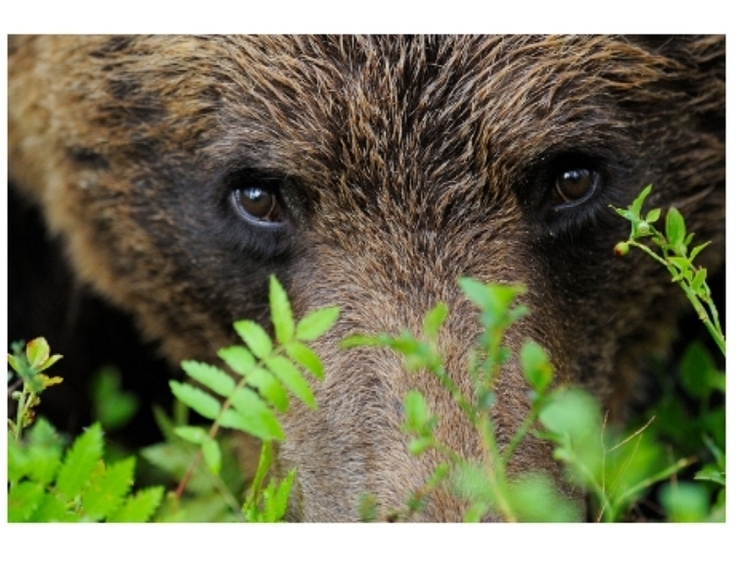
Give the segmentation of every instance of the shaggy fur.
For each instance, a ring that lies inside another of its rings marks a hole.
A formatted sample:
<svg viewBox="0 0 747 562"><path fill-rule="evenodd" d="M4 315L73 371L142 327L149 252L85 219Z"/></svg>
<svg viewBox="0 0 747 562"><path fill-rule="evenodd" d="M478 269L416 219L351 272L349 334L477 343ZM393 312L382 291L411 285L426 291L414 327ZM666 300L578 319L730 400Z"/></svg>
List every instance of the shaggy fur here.
<svg viewBox="0 0 747 562"><path fill-rule="evenodd" d="M427 373L406 374L398 356L382 350L339 350L338 340L347 334L418 329L424 313L441 300L452 311L441 338L447 367L462 388L468 388L467 352L477 335L476 313L456 288L458 277L525 284L532 315L507 334L513 348L530 337L549 350L560 380L585 384L619 416L631 393L646 350L662 349L674 327L677 297L660 267L635 251L621 261L611 251L629 228L607 205L626 206L646 184L654 184L653 206L677 206L700 238L714 241L702 263L717 268L724 260L725 176L724 166L725 42L723 37L638 38L604 37L99 37L11 37L9 48L9 158L11 178L42 208L50 229L62 237L77 276L137 318L144 337L159 340L169 360L213 358L216 349L234 341L230 323L245 316L268 324L267 279L274 272L288 290L297 316L323 305L341 305L340 322L315 347L327 368L327 379L314 387L320 410L292 408L285 420L288 438L279 450L280 468L299 467L291 518L312 521L354 521L361 493L373 493L385 509L395 507L426 478L438 459L411 457L401 430L401 400L407 389L420 388L439 417L438 437L467 457L478 455L477 437L446 392ZM500 442L506 442L528 411L527 388L513 361L502 374L494 416ZM235 192L254 187L276 199L280 213L270 220L254 221L233 204ZM557 470L546 446L530 439L518 449L511 470ZM596 187L567 203L556 188L564 174L581 170L596 176ZM459 521L465 506L441 492L427 504L424 520Z"/></svg>

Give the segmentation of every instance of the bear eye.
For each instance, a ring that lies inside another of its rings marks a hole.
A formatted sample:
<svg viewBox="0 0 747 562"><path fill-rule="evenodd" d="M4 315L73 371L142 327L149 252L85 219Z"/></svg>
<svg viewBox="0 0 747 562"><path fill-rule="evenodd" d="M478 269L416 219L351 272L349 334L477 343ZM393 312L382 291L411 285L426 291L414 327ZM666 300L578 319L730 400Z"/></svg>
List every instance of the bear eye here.
<svg viewBox="0 0 747 562"><path fill-rule="evenodd" d="M250 220L268 223L278 223L284 220L283 211L278 195L271 189L258 186L252 186L245 188L235 189L233 193L234 204L241 214Z"/></svg>
<svg viewBox="0 0 747 562"><path fill-rule="evenodd" d="M593 195L596 190L599 183L599 175L596 171L586 168L576 168L563 171L556 176L555 183L555 190L561 201L561 204L575 204L583 202Z"/></svg>

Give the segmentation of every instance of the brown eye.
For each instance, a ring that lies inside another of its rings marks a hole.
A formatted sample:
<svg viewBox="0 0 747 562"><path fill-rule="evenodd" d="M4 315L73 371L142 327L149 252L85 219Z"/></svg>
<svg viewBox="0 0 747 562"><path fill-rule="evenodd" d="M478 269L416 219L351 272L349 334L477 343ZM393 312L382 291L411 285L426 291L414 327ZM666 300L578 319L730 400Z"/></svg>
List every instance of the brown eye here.
<svg viewBox="0 0 747 562"><path fill-rule="evenodd" d="M556 191L563 203L569 203L580 202L591 196L596 189L598 181L598 172L584 168L579 168L565 171L559 174L556 179Z"/></svg>
<svg viewBox="0 0 747 562"><path fill-rule="evenodd" d="M250 219L265 222L279 222L283 220L281 207L277 195L270 190L260 187L248 187L250 188L235 189L234 194L235 202L239 210L246 214Z"/></svg>

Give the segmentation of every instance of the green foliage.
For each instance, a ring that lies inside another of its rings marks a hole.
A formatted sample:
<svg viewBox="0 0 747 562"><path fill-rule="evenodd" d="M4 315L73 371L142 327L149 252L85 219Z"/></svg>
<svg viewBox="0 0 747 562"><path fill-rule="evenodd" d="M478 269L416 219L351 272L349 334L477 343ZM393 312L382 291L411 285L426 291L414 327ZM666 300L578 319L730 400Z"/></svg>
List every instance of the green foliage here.
<svg viewBox="0 0 747 562"><path fill-rule="evenodd" d="M164 437L164 441L144 448L139 452L149 465L158 469L156 479L172 484L180 482L189 471L190 477L178 495L171 491L154 517L156 522L235 522L244 520L238 498L245 488L245 482L233 451L232 440L220 436L208 441L203 437L206 433L204 428L186 425L186 410L178 402L173 420L159 408L154 411L157 422ZM205 462L194 463L196 458L204 459ZM216 455L215 446L220 450Z"/></svg>
<svg viewBox="0 0 747 562"><path fill-rule="evenodd" d="M626 256L630 247L637 247L664 266L672 276L672 280L681 287L721 351L725 354L726 341L719 320L718 312L711 296L711 292L706 281L707 273L706 269L695 266L693 261L708 244L708 242L689 249L695 234L687 232L684 218L677 209L671 208L667 211L664 234L654 227L661 214L660 209L652 209L642 218L641 213L643 204L653 188L649 184L627 209L612 208L621 216L631 223L629 239L618 243L613 250L619 256ZM661 254L656 253L640 241L648 238Z"/></svg>
<svg viewBox="0 0 747 562"><path fill-rule="evenodd" d="M280 520L284 514L294 476L292 472L279 484L273 480L260 492L258 485L265 480L268 460L271 456L271 442L284 440L284 433L278 415L286 411L290 405L289 395L293 395L310 408L317 408L311 387L302 373L306 370L313 378L322 379L324 375L322 364L315 352L304 343L317 338L326 332L336 319L340 309L333 307L315 310L295 323L288 297L276 278L271 276L269 288L270 314L275 334L276 344L260 324L247 320L238 321L233 326L245 345L228 347L218 351L218 355L233 372L236 378L218 366L187 360L181 364L186 374L196 383L171 381L171 389L178 400L203 417L214 422L209 428L186 425L169 428L169 434L199 448L183 477L175 494L175 502L179 500L198 467L204 465L213 476L212 485L224 496L236 515L251 521L267 522ZM223 465L223 449L215 440L220 428L239 430L263 441L262 455L255 483L243 508L239 509L238 502L218 477ZM174 466L165 467L163 451L151 448L147 453L152 461L173 472ZM175 447L177 443L169 436L170 446Z"/></svg>
<svg viewBox="0 0 747 562"><path fill-rule="evenodd" d="M62 382L61 377L50 377L43 373L58 361L63 356L59 355L50 355L50 347L44 338L36 338L28 343L24 351L23 344L19 342L12 344L13 353L7 355L8 362L18 378L22 386L21 390L12 392L11 397L18 402L15 421L8 419L9 428L16 441L21 438L23 430L34 422L34 408L38 405L40 400L39 396L46 388Z"/></svg>
<svg viewBox="0 0 747 562"><path fill-rule="evenodd" d="M665 386L661 398L650 410L653 432L683 455L700 463L701 467L694 476L695 482L673 482L660 490L660 501L670 521L725 521L725 436L726 416L723 396L725 392L725 373L717 368L713 360L703 345L695 340L686 350L680 362L678 379L681 391L671 384ZM695 234L687 232L684 218L677 209L671 208L667 211L664 234L652 225L660 218L660 209L650 210L642 220L641 213L643 205L652 188L648 185L627 209L614 210L632 224L629 239L616 245L615 252L619 255L626 255L629 247L636 247L666 267L675 282L680 286L720 350L725 356L726 341L706 279L707 270L694 265L693 260L708 246L708 242L690 248ZM658 255L639 240L647 238L660 251ZM689 400L689 404L682 400L683 393Z"/></svg>
<svg viewBox="0 0 747 562"><path fill-rule="evenodd" d="M626 431L609 427L597 401L581 389L553 385L553 367L545 351L532 340L522 343L516 358L530 389L530 411L507 444L499 446L490 413L499 403L501 372L513 354L503 342L506 331L530 312L519 302L524 288L461 279L458 285L480 311L481 336L471 354L469 373L472 388L462 390L444 367L437 341L449 313L446 304L438 304L423 318L421 338L404 329L399 335L351 336L343 346L383 346L402 354L407 370L428 370L451 395L475 431L482 448L480 459L466 459L437 438L438 420L421 392L413 389L403 397L404 415L402 430L411 436L409 448L413 456L433 452L442 459L424 484L402 500L402 508L382 514L375 497L366 493L360 500L360 518L364 521L412 519L441 486L467 500L466 522L497 516L506 521L580 521L586 516L579 505L568 499L551 476L538 471L511 478L506 467L527 434L551 442L569 485L589 494L593 520L616 521L628 519L636 503L655 487L664 517L670 521L725 521L725 377L700 343L687 348L679 368L679 382L665 387L658 402ZM165 440L139 452L161 479L180 483L165 499L162 486L133 491L135 458L105 464L102 426L111 430L126 424L138 406L135 399L119 389L119 374L109 369L100 374L92 388L99 423L92 425L68 447L46 420L34 420L34 410L44 389L62 380L43 373L59 359L42 339L14 347L7 359L17 374L13 397L19 405L13 421L9 419L8 470L8 517L10 521L225 521L274 522L284 520L296 471L290 471L280 482L272 474L275 444L285 438L279 416L299 401L312 409L317 407L310 380L324 378L323 364L308 343L326 333L340 312L334 307L317 310L295 322L289 298L273 276L269 286L270 315L275 340L257 323L246 320L233 324L243 344L219 349L218 356L230 370L212 364L184 361L187 382L170 381L176 401L173 419L157 408L154 413ZM616 254L623 256L636 246L664 264L683 289L723 351L726 345L706 281L706 272L691 263L707 244L688 249L693 237L677 210L668 211L664 235L652 226L662 215L657 208L641 215L649 187L626 209L616 211L631 222L630 239L615 246ZM231 433L220 432L221 427L241 431L262 442L257 471L248 489L235 457ZM211 422L207 427L187 420L190 409ZM649 238L662 252L659 256L638 240ZM691 465L692 482L678 476Z"/></svg>
<svg viewBox="0 0 747 562"><path fill-rule="evenodd" d="M45 420L41 419L32 427L24 443L9 438L9 473L8 518L9 522L83 521L112 521L145 522L150 518L160 503L163 492L163 488L152 488L131 494L135 464L135 458L129 458L107 466L103 460L103 433L99 424L94 424L82 433L64 454L62 440Z"/></svg>
<svg viewBox="0 0 747 562"><path fill-rule="evenodd" d="M92 384L92 393L94 413L94 419L100 422L103 428L108 431L114 431L127 425L135 414L139 406L139 400L134 393L121 391L121 375L118 370L112 367L105 367L95 377Z"/></svg>
<svg viewBox="0 0 747 562"><path fill-rule="evenodd" d="M152 488L132 493L135 459L130 458L108 465L104 461L104 436L100 423L89 426L66 450L64 441L44 418L34 421L34 408L40 403L40 394L48 387L62 381L42 373L62 357L49 354L49 346L42 337L29 342L24 353L21 344L14 345L14 354L8 357L9 363L23 382L22 390L13 393L13 397L18 403L16 422L9 420L8 458L8 521L13 522L39 522L114 521L143 522L148 521L162 500L163 488ZM31 427L25 436L21 430Z"/></svg>
<svg viewBox="0 0 747 562"><path fill-rule="evenodd" d="M256 474L242 510L247 522L282 522L287 509L288 502L295 477L295 469L290 471L279 484L273 477L266 485L266 479L272 465L274 457L271 442L264 441L262 446Z"/></svg>
<svg viewBox="0 0 747 562"><path fill-rule="evenodd" d="M468 461L434 436L438 421L430 412L423 394L413 390L404 397L405 421L401 429L411 435L410 452L416 456L435 449L445 460L422 489L414 491L403 509L386 516L390 520L408 519L422 507L425 497L441 484L469 502L464 521L477 521L489 514L510 521L579 521L583 515L578 505L568 500L547 473L529 473L511 481L507 476L507 465L517 446L529 432L554 443L556 459L565 465L568 482L586 492L592 497L592 515L596 520L623 521L634 505L656 484L668 479L674 483L661 487L660 497L669 521L723 520L725 509L724 407L711 407L711 395L725 392L725 374L717 370L704 348L696 344L685 353L680 370L681 385L700 406L699 416L691 417L685 411L685 404L666 393L644 424L624 431L608 427L597 401L585 391L570 387L552 387L553 368L543 348L527 340L519 351L519 363L530 388L531 411L505 448L495 442L495 429L488 414L498 400L495 392L501 369L510 358L510 350L502 345L505 331L529 312L526 307L516 303L524 288L480 283L469 278L458 282L467 297L478 307L483 331L473 355L470 370L474 398L468 398L443 367L436 343L438 332L449 312L444 304L438 305L425 316L421 340L405 330L398 335L352 336L343 341L343 346L384 346L402 354L408 370L428 369L448 391L478 433L482 447L482 462ZM651 236L662 249L663 258L655 257L667 267L692 300L705 302L712 311L710 318L700 314L715 334L721 331L705 279L705 270L693 267L692 261L706 245L689 250L693 235L687 234L682 216L675 210L669 210L665 237L651 225L660 217L660 210L652 210L642 219L640 213L649 187L621 215L631 220L631 239L616 246L618 255L625 255L638 238ZM677 482L676 474L693 463L704 443L712 460L694 476L703 483ZM367 496L361 500L361 520L371 520L377 517L375 497ZM675 462L666 436L689 443L689 447L679 446ZM714 493L705 486L721 487L712 506L708 500ZM707 435L716 435L716 442Z"/></svg>
<svg viewBox="0 0 747 562"><path fill-rule="evenodd" d="M354 336L343 341L344 346L374 345L387 347L401 353L409 370L427 369L448 390L477 433L482 445L482 460L477 462L466 459L437 438L435 431L439 420L430 413L425 397L417 390L410 391L403 400L405 419L401 429L412 436L410 453L420 455L431 449L438 452L444 459L421 489L414 491L403 509L386 515L387 520L407 520L420 510L428 496L439 486L446 485L454 493L466 499L469 506L464 520L477 521L486 515L499 516L508 521L529 520L543 521L560 520L581 520L581 510L554 487L549 476L540 473L524 475L521 479L513 481L507 477L507 466L517 446L536 423L540 415L557 402L555 395L548 392L552 376L552 368L544 351L535 342L527 342L520 351L520 362L532 389L532 407L528 417L506 447L500 447L495 441L496 429L489 414L499 399L495 391L500 380L501 370L510 357L510 351L503 343L504 332L528 313L528 309L516 300L525 290L519 286L484 284L472 279L462 279L459 283L466 296L478 307L483 332L473 352L469 375L474 387L468 396L459 387L443 366L442 358L436 344L439 330L448 315L447 307L440 303L426 315L423 324L423 339L416 338L407 330L398 335ZM370 518L375 499L367 498L362 501L361 519ZM542 498L528 507L525 502L529 498ZM555 418L569 422L559 414Z"/></svg>

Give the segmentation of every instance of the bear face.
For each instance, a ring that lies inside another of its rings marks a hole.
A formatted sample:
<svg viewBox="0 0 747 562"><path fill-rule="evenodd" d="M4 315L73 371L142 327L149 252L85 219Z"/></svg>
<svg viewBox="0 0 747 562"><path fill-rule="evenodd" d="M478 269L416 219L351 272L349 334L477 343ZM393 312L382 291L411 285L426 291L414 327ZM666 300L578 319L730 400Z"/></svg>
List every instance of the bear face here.
<svg viewBox="0 0 747 562"><path fill-rule="evenodd" d="M288 440L279 448L280 469L299 468L290 518L331 521L355 520L360 495L372 492L386 511L422 485L439 459L411 457L401 428L403 394L418 387L439 417L438 437L469 458L479 451L477 437L445 390L427 373L407 374L398 356L380 349L339 349L340 338L353 333L417 331L424 314L440 300L452 311L441 336L445 365L462 389L468 392L467 354L478 335L477 314L456 287L460 276L527 286L523 300L534 312L506 335L513 349L530 337L548 350L560 380L585 385L616 413L623 411L646 351L663 347L670 335L681 298L670 288L665 270L641 255L616 260L611 249L629 228L608 206L625 207L647 183L655 185L651 205L679 208L700 239L714 241L702 264L713 269L723 263L725 207L724 124L725 43L723 37L643 38L597 37L55 37L12 37L9 46L9 158L11 179L42 208L49 227L64 240L75 274L137 319L145 338L160 340L164 354L175 363L187 358L210 360L218 348L233 342L232 321L248 317L268 325L267 280L273 272L287 289L297 317L319 306L341 306L339 322L315 347L326 367L327 379L315 387L319 411L292 408L284 420ZM494 415L499 443L506 443L528 412L527 386L513 360L502 373ZM557 474L548 446L530 438L517 450L510 470L543 469ZM446 494L435 494L422 516L430 520L460 521L464 505Z"/></svg>

